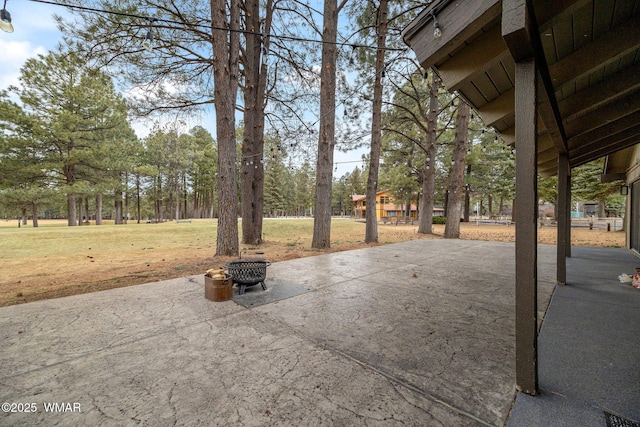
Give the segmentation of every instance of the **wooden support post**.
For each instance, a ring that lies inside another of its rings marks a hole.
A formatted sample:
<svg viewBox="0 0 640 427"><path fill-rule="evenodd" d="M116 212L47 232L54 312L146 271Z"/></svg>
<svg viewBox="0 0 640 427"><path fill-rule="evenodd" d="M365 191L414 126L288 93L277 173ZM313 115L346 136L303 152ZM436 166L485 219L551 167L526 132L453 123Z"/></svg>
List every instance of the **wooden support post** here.
<svg viewBox="0 0 640 427"><path fill-rule="evenodd" d="M516 150L516 321L516 385L519 390L532 395L537 394L538 384L537 359L537 225L538 209L537 186L537 84L536 61L531 58L516 63L515 76L516 83L515 96Z"/></svg>
<svg viewBox="0 0 640 427"><path fill-rule="evenodd" d="M502 0L502 35L515 62L515 130L516 152L516 324L516 386L519 391L534 395L538 392L537 338L537 226L538 208L537 185L537 152L538 94L538 61L544 64L543 52L535 52L539 47L539 41L531 4L531 0Z"/></svg>
<svg viewBox="0 0 640 427"><path fill-rule="evenodd" d="M566 245L565 253L566 257L570 258L572 256L571 251L571 220L572 204L571 206L572 190L571 170L569 167L566 185L567 190L566 203L567 214L569 218L567 227L566 232L566 237L565 241Z"/></svg>
<svg viewBox="0 0 640 427"><path fill-rule="evenodd" d="M558 181L557 210L557 219L558 223L557 230L557 284L562 285L566 285L566 264L567 238L568 236L567 227L570 227L570 212L566 209L571 206L567 202L568 192L569 190L567 185L569 173L569 162L567 154L559 154L558 159Z"/></svg>

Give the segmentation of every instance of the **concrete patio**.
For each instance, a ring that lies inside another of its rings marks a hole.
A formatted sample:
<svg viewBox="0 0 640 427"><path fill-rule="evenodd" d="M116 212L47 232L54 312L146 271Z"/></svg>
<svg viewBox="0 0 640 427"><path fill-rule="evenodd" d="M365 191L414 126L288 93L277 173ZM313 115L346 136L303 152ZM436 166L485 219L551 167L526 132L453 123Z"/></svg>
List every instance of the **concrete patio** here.
<svg viewBox="0 0 640 427"><path fill-rule="evenodd" d="M440 426L505 425L515 398L514 244L455 240L418 240L275 263L268 269L267 292L257 288L224 303L205 300L202 275L22 305L0 308L0 399L28 406L37 412L3 412L0 416L0 425L150 425L240 425L244 426L287 425L397 425ZM555 278L555 246L539 246L539 309L543 312L552 296ZM45 403L66 403L67 412L45 412ZM607 283L618 287L616 275L634 269L628 260ZM542 335L541 364L555 356L546 352ZM638 379L638 353L630 359ZM632 298L640 297L640 291L631 290ZM526 420L530 416L521 411L517 414ZM529 423L512 425L554 425Z"/></svg>

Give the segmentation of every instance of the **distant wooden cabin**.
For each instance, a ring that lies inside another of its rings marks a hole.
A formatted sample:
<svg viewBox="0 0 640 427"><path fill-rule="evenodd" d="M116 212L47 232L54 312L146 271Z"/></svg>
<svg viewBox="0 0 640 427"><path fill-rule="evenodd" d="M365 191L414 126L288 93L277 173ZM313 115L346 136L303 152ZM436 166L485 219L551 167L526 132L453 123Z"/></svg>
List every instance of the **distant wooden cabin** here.
<svg viewBox="0 0 640 427"><path fill-rule="evenodd" d="M376 216L377 220L381 220L385 218L397 218L404 217L406 212L406 204L397 204L387 190L376 192ZM357 219L364 219L366 212L366 195L353 195L352 198L354 217ZM410 209L410 220L418 220L418 212L416 204L411 204ZM434 208L433 215L436 216L443 216L444 210L441 208Z"/></svg>

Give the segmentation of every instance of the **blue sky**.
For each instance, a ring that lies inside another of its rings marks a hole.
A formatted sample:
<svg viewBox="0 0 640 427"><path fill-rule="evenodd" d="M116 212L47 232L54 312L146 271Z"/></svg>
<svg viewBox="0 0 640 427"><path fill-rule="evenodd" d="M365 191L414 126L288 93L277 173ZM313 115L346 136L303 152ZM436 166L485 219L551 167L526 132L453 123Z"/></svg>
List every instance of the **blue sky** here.
<svg viewBox="0 0 640 427"><path fill-rule="evenodd" d="M54 49L61 40L62 36L53 18L54 14L69 16L63 7L38 3L26 0L8 0L6 8L11 14L14 30L13 34L0 31L0 89L5 89L10 85L18 85L20 69L26 60ZM362 168L361 155L369 152L367 148L344 153L336 151L334 156L337 172L334 168L334 177L339 177L352 170L357 166ZM201 125L211 131L215 135L214 118L209 115L202 115L189 125ZM134 128L139 136L145 136L149 131L146 123L133 123Z"/></svg>
<svg viewBox="0 0 640 427"><path fill-rule="evenodd" d="M45 54L48 50L53 49L61 38L61 35L52 16L55 12L59 14L65 12L59 7L36 3L24 0L8 0L6 8L11 14L14 33L8 33L0 31L0 52L2 52L2 59L0 63L0 88L4 89L9 85L18 83L19 70L26 60L39 54Z"/></svg>

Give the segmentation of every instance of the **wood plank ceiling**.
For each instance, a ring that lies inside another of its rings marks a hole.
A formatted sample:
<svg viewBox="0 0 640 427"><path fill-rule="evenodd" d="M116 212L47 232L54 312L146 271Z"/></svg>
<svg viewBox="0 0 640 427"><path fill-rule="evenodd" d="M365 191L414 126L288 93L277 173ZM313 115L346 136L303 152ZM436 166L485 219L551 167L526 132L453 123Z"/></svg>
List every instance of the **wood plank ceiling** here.
<svg viewBox="0 0 640 427"><path fill-rule="evenodd" d="M539 39L532 42L539 47L540 78L538 165L540 175L545 176L557 174L557 157L559 152L568 152L571 167L577 166L640 143L640 0L532 0L533 11L537 21ZM494 128L507 143L516 145L514 113L514 62L501 33L501 0L434 0L403 32L404 41L412 47L423 67L432 68L441 78L447 90L458 93L472 105L487 126ZM434 37L434 16L442 33L441 37Z"/></svg>

